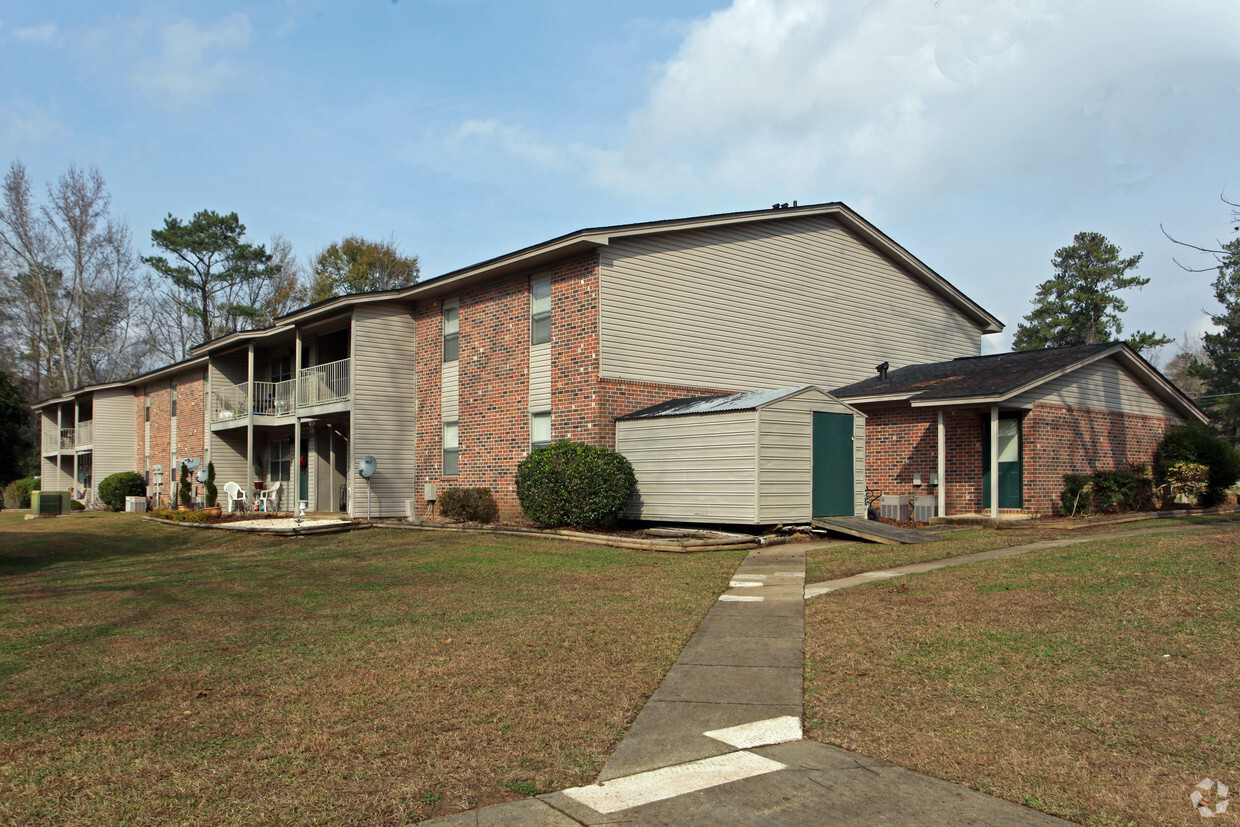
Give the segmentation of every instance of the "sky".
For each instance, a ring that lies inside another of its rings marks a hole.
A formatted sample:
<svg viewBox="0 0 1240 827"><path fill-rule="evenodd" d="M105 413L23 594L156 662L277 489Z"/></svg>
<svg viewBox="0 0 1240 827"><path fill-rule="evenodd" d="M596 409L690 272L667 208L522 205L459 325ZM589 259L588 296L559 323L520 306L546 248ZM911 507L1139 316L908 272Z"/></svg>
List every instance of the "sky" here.
<svg viewBox="0 0 1240 827"><path fill-rule="evenodd" d="M238 213L255 243L283 234L303 261L348 234L396 241L428 278L582 228L762 208L784 202L845 202L1009 326L986 339L984 353L1006 350L1057 250L1082 231L1101 232L1128 254L1144 253L1138 272L1152 282L1126 293L1125 330L1152 330L1177 338L1201 334L1215 309L1210 273L1185 272L1212 262L1169 241L1164 233L1205 246L1233 238L1236 223L1222 198L1240 200L1240 4L1232 0L872 0L612 0L339 0L274 0L262 3L51 0L42 4L0 0L0 163L22 162L34 182L51 183L72 164L99 169L112 196L112 214L128 223L140 254L150 253L150 234L170 214L186 220L202 209Z"/></svg>

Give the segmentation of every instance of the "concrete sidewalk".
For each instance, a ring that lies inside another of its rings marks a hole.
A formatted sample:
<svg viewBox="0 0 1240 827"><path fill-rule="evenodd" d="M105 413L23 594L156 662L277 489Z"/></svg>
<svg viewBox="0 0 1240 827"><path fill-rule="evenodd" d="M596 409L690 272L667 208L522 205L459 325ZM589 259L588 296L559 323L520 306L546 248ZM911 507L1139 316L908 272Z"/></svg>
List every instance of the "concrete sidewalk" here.
<svg viewBox="0 0 1240 827"><path fill-rule="evenodd" d="M758 549L750 552L600 774L598 783L436 819L429 823L444 825L750 824L819 825L840 822L850 824L935 824L1050 825L1066 823L1024 807L873 759L801 739L806 545Z"/></svg>

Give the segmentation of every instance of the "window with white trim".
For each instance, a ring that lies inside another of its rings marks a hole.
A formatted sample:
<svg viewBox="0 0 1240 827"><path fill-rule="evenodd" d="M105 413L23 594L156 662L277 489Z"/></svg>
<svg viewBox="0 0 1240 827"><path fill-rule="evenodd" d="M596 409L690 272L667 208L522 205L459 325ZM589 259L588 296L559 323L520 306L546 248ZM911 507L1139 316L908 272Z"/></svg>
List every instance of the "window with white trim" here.
<svg viewBox="0 0 1240 827"><path fill-rule="evenodd" d="M445 307L443 311L443 359L444 363L457 361L459 357L459 309L455 307Z"/></svg>
<svg viewBox="0 0 1240 827"><path fill-rule="evenodd" d="M549 276L531 277L531 345L546 343L551 341L551 280Z"/></svg>
<svg viewBox="0 0 1240 827"><path fill-rule="evenodd" d="M459 455L458 430L458 422L443 422L443 465L442 476L453 477L458 475Z"/></svg>
<svg viewBox="0 0 1240 827"><path fill-rule="evenodd" d="M551 415L550 411L531 413L531 448L542 447L551 444Z"/></svg>

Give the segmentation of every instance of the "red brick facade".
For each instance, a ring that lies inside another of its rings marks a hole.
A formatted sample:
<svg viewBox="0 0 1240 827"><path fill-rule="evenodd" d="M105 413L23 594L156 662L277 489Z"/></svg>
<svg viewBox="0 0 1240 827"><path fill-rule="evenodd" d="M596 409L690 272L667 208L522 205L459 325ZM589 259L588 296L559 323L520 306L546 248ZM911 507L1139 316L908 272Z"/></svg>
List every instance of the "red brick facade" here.
<svg viewBox="0 0 1240 827"><path fill-rule="evenodd" d="M1038 403L1023 415L1021 427L1022 449L1023 512L1057 514L1064 474L1127 468L1132 463L1152 464L1158 442L1172 421L1167 419ZM867 487L889 494L906 495L913 487L913 473L920 473L923 483L916 493L937 496L937 490L928 484L929 474L937 472L937 410L925 408L866 408ZM989 433L989 409L949 409L944 409L946 453L946 514L980 512L983 508L983 447Z"/></svg>
<svg viewBox="0 0 1240 827"><path fill-rule="evenodd" d="M418 394L416 433L418 472L415 486L419 495L426 481L440 487L490 487L506 519L521 515L514 482L516 467L530 450L530 271L459 294L458 476L442 477L442 301L420 302L416 310ZM592 253L567 260L549 269L552 287L551 398L552 439L569 439L613 448L615 436L614 417L672 398L727 392L716 389L680 387L599 378L598 285L598 256Z"/></svg>
<svg viewBox="0 0 1240 827"><path fill-rule="evenodd" d="M164 470L163 493L166 497L175 481L171 473L173 428L172 423L172 387L175 382L177 398L176 432L176 458L203 457L206 428L205 393L206 371L200 366L176 375L137 386L135 396L136 435L135 454L135 468L142 474L148 469L147 457L151 465L161 465ZM146 441L146 407L149 399L150 445Z"/></svg>

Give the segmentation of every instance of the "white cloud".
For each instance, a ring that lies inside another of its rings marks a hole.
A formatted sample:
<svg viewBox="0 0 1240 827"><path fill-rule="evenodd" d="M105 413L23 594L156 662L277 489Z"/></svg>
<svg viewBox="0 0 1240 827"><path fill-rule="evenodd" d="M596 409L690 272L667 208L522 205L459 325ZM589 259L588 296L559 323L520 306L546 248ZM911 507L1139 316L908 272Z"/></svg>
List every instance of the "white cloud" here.
<svg viewBox="0 0 1240 827"><path fill-rule="evenodd" d="M1056 188L1061 199L1084 187L1126 187L1150 181L1176 159L1227 140L1214 126L1220 107L1234 107L1240 94L1233 74L1240 52L1240 3L1218 0L1171 4L1148 0L1130 0L1121 6L1099 0L885 0L823 3L819 0L737 0L691 27L676 54L657 73L644 104L631 113L627 130L613 146L577 152L589 181L608 190L660 200L670 193L725 193L748 197L890 198L912 205L993 188L997 180ZM506 126L495 125L492 137L503 150L523 159L532 135L514 144Z"/></svg>
<svg viewBox="0 0 1240 827"><path fill-rule="evenodd" d="M60 121L44 110L27 104L11 105L11 109L0 116L0 155L11 156L20 154L23 148L44 144L67 134L66 128Z"/></svg>
<svg viewBox="0 0 1240 827"><path fill-rule="evenodd" d="M39 25L17 28L12 30L13 36L18 41L43 45L52 44L57 38L59 31L56 23L50 22Z"/></svg>
<svg viewBox="0 0 1240 827"><path fill-rule="evenodd" d="M161 26L156 33L159 45L150 58L138 64L131 76L135 85L149 97L176 103L200 100L209 96L241 76L241 70L233 57L248 48L251 38L251 26L246 15L238 12L229 15L213 24L202 26L190 20L182 20Z"/></svg>

